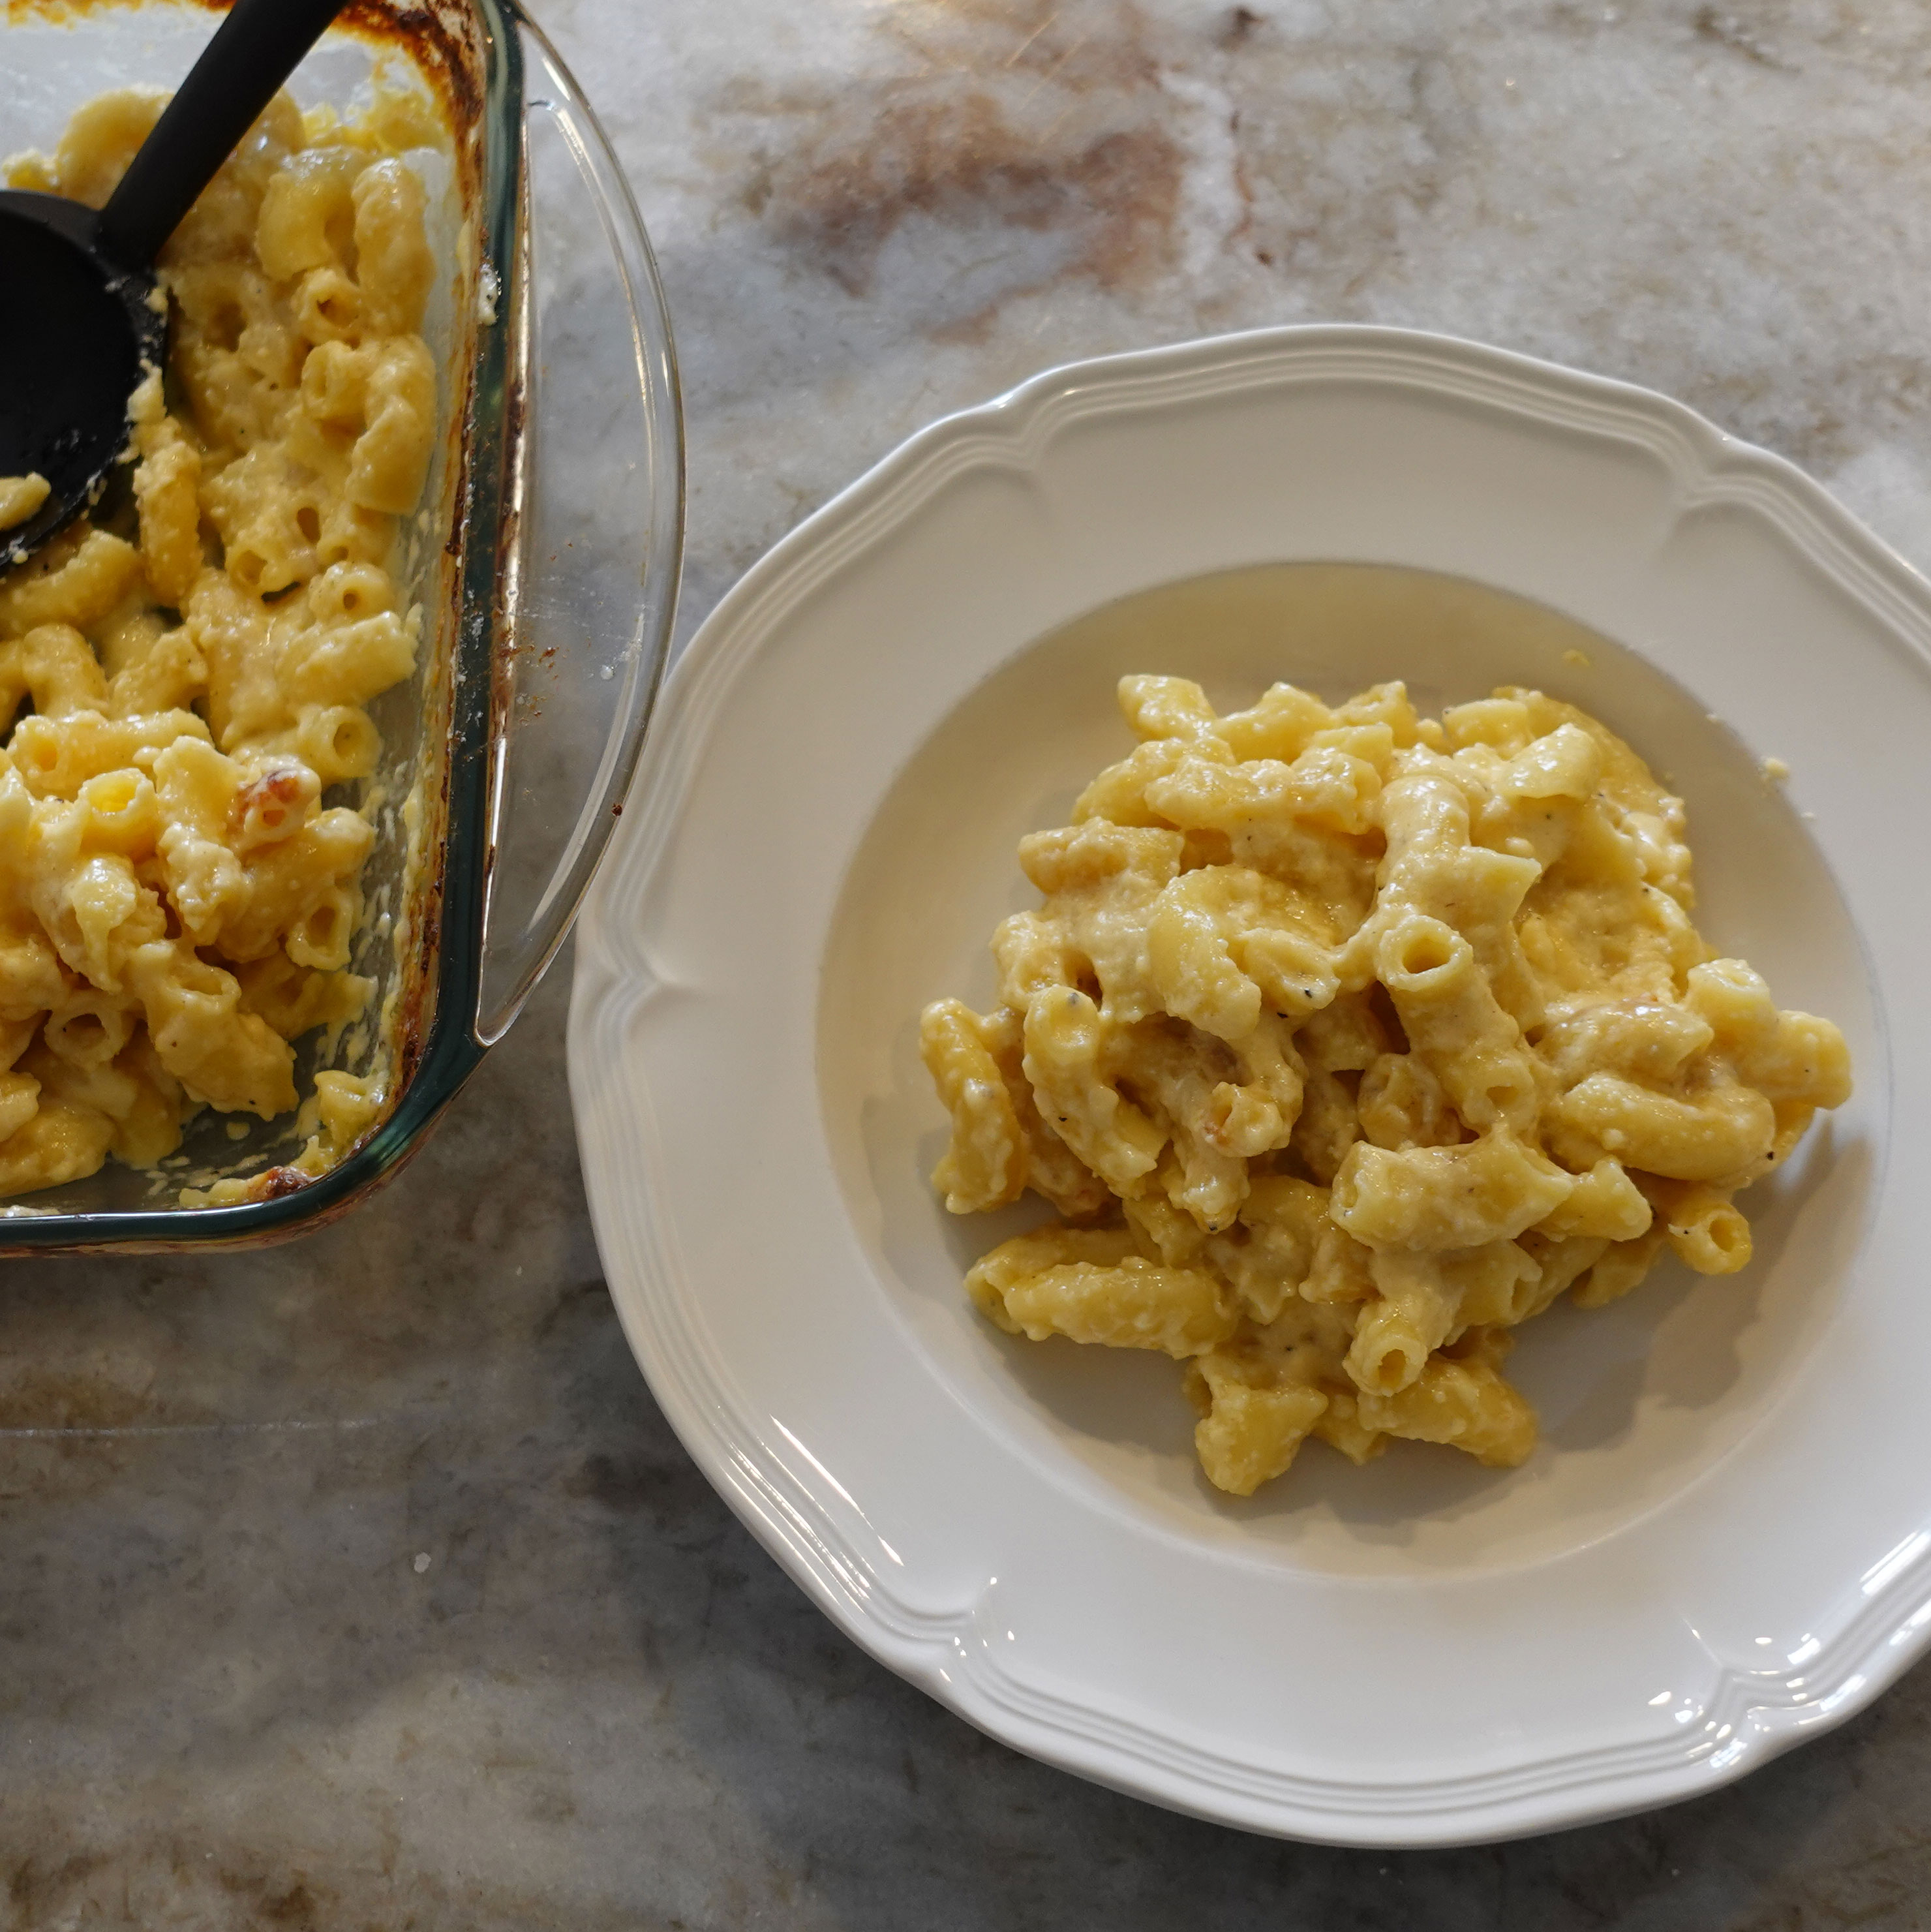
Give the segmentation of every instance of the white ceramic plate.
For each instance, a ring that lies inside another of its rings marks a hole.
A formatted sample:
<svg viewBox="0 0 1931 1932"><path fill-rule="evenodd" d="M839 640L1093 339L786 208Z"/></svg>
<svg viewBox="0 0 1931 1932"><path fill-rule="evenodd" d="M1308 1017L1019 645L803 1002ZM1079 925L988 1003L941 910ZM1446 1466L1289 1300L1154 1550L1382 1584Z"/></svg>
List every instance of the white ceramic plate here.
<svg viewBox="0 0 1931 1932"><path fill-rule="evenodd" d="M1931 589L1795 470L1657 396L1471 345L1408 332L1325 327L1245 335L1064 368L924 432L779 544L712 614L673 676L614 859L580 927L570 1070L596 1234L630 1342L693 1456L790 1574L859 1643L978 1725L1036 1756L1164 1804L1271 1833L1386 1846L1501 1838L1707 1790L1861 1706L1918 1654L1931 1626L1930 1190L1931 1038L1918 976L1931 949L1921 841L1931 815ZM1859 1089L1782 1178L1750 1196L1757 1259L1737 1279L1699 1282L1670 1269L1609 1310L1558 1310L1526 1330L1511 1371L1543 1414L1543 1445L1515 1472L1406 1444L1363 1472L1313 1446L1288 1478L1243 1504L1213 1492L1195 1468L1177 1372L1164 1358L1008 1341L972 1314L958 1286L966 1262L1016 1222L950 1220L925 1184L943 1124L915 1053L917 1010L941 992L988 1000L991 926L1027 897L1012 849L1129 740L1111 696L1119 672L1195 675L1230 704L1283 676L1336 694L1401 676L1432 706L1525 681L1583 704L1627 735L1687 797L1708 934L1765 970L1781 1002L1832 1015L1850 1036Z"/></svg>

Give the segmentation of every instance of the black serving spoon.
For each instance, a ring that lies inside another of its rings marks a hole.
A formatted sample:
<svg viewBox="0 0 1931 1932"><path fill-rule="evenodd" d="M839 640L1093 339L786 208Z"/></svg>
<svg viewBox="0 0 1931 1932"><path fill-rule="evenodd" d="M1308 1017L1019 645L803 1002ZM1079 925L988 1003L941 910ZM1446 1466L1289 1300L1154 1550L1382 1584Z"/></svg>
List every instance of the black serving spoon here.
<svg viewBox="0 0 1931 1932"><path fill-rule="evenodd" d="M146 363L160 367L166 349L166 306L154 281L154 258L205 187L338 11L345 0L237 0L99 213L60 196L0 190L0 478L39 472L51 486L46 501L29 519L0 533L0 567L16 561L94 502L129 440L128 400Z"/></svg>

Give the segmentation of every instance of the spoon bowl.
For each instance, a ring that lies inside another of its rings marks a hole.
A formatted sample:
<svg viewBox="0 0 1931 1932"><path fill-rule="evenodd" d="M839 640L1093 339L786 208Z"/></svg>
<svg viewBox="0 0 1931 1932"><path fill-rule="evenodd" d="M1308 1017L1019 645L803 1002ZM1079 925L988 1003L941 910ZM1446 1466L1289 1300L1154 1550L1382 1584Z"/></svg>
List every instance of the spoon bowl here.
<svg viewBox="0 0 1931 1932"><path fill-rule="evenodd" d="M22 292L0 305L0 477L40 474L50 486L46 502L27 520L0 532L0 567L13 564L54 533L67 518L97 501L129 439L128 400L145 365L160 366L165 347L166 311L151 279L129 271L105 272L93 248L98 216L82 204L46 194L0 191L0 256L8 286Z"/></svg>
<svg viewBox="0 0 1931 1932"><path fill-rule="evenodd" d="M44 502L22 523L0 532L0 568L15 563L97 500L129 441L128 404L144 367L163 365L167 308L153 276L155 257L202 190L343 5L344 0L237 0L99 212L59 196L18 190L0 192L0 478L40 474L50 487Z"/></svg>

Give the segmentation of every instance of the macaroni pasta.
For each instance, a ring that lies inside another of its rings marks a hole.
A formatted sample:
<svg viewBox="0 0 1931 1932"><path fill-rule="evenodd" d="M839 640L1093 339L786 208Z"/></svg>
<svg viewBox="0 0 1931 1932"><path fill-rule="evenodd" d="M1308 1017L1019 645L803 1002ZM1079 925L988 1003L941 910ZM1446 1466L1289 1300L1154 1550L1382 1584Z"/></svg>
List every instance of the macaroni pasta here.
<svg viewBox="0 0 1931 1932"><path fill-rule="evenodd" d="M161 258L160 279L174 310L169 370L149 372L130 402L132 486L124 516L76 524L0 580L0 1195L40 1190L92 1173L109 1156L147 1166L171 1154L199 1108L274 1118L297 1107L293 1039L361 1013L372 983L346 970L362 908L358 877L375 835L363 811L329 801L330 789L372 772L380 741L364 706L412 670L422 624L388 574L397 518L415 508L436 434L436 374L418 330L433 273L421 185L400 152L436 136L406 98L385 97L358 122L300 110L279 95L184 220ZM102 204L166 100L131 90L100 97L77 112L53 156L19 155L6 165L10 184ZM308 1110L314 1132L297 1167L318 1172L371 1123L382 1102L377 1081L324 1072ZM0 521L32 514L37 477L0 482Z"/></svg>
<svg viewBox="0 0 1931 1932"><path fill-rule="evenodd" d="M1763 980L1741 961L1714 958L1694 928L1683 811L1625 743L1573 706L1519 688L1422 718L1399 683L1374 687L1335 709L1287 684L1225 717L1186 680L1144 676L1122 681L1120 705L1141 742L1085 789L1069 826L1024 839L1019 860L1044 901L994 934L1000 1004L988 1016L943 999L922 1016L922 1049L953 1126L934 1180L954 1214L996 1208L1032 1188L1060 1218L992 1250L965 1281L979 1310L1011 1334L1162 1351L1184 1364L1201 1464L1215 1485L1241 1496L1285 1472L1310 1435L1363 1462L1397 1436L1455 1446L1493 1466L1519 1464L1535 1444L1535 1415L1501 1372L1515 1328L1561 1296L1595 1307L1630 1291L1666 1247L1703 1274L1734 1273L1750 1259L1750 1232L1732 1197L1785 1160L1819 1108L1838 1106L1852 1090L1845 1041L1830 1022L1777 1009Z"/></svg>
<svg viewBox="0 0 1931 1932"><path fill-rule="evenodd" d="M24 476L0 476L0 533L13 528L36 514L47 500L50 488L46 478L35 471Z"/></svg>

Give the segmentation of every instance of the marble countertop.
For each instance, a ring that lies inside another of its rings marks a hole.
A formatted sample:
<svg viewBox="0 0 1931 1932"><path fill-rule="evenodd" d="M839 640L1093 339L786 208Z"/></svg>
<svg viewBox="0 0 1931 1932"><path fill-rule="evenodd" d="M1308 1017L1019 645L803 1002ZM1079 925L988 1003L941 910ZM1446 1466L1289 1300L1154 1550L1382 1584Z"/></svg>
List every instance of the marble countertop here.
<svg viewBox="0 0 1931 1932"><path fill-rule="evenodd" d="M0 1932L132 1927L940 1932L1191 1924L1720 1932L1919 1925L1931 1884L1931 1673L1921 1668L1852 1723L1723 1792L1660 1814L1504 1847L1396 1856L1276 1844L1159 1812L1030 1762L984 1738L856 1652L775 1568L693 1469L631 1366L601 1282L580 1192L562 1058L568 974L560 968L404 1176L342 1225L257 1256L7 1264L0 1311ZM685 634L768 544L914 428L1062 359L1270 322L1349 318L1441 328L1658 386L1809 468L1920 566L1931 564L1931 361L1921 343L1931 273L1931 16L1915 0L1263 1L1234 8L1186 0L545 0L542 18L605 116L658 248L682 354L691 457Z"/></svg>

